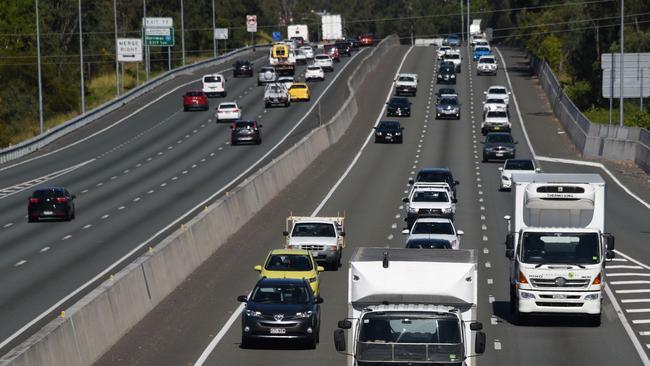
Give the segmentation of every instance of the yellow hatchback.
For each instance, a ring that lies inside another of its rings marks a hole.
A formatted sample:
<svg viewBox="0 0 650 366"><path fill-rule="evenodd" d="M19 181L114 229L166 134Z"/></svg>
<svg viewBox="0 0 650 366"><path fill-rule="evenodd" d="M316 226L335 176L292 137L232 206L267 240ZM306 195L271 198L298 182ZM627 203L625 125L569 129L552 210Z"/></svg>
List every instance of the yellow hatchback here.
<svg viewBox="0 0 650 366"><path fill-rule="evenodd" d="M319 286L319 273L325 270L322 266L317 266L310 252L305 250L291 249L275 249L270 252L263 267L257 264L253 269L259 272L262 277L271 278L292 278L297 279L304 278L309 281L315 296L318 296Z"/></svg>
<svg viewBox="0 0 650 366"><path fill-rule="evenodd" d="M310 93L308 85L305 83L297 82L292 84L289 90L291 101L299 100L308 101L310 100Z"/></svg>

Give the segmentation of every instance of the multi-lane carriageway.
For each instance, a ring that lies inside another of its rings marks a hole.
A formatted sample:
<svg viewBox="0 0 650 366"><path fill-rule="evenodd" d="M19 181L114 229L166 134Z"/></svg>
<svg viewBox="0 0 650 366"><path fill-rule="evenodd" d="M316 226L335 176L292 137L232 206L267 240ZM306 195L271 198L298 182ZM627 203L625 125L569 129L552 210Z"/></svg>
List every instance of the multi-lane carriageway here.
<svg viewBox="0 0 650 366"><path fill-rule="evenodd" d="M278 155L319 124L319 118L304 118L311 109L320 113L320 121L327 121L346 98L347 78L370 50L365 49L335 65L335 72L327 73L325 82L311 82L312 102L293 103L289 108L264 108L262 87L257 87L257 78L232 78L231 63L183 74L156 90L46 148L36 157L32 156L0 167L0 278L0 355L4 353L96 285L95 279L104 280L178 227L180 217L194 208L204 206ZM76 196L77 218L71 222L47 222L28 224L26 217L27 198L35 186L64 185ZM263 143L258 146L230 146L230 125L226 123L215 124L214 113L217 103L235 99L243 108L243 118L257 119L263 126ZM228 97L211 99L211 112L182 112L182 96L186 90L201 88L201 75L218 71L225 72ZM266 50L241 56L255 61L256 69L265 64ZM304 66L299 66L296 78L304 73Z"/></svg>
<svg viewBox="0 0 650 366"><path fill-rule="evenodd" d="M479 251L479 315L489 339L488 352L478 360L481 365L511 364L568 365L648 364L646 352L650 339L650 314L646 308L650 257L648 249L648 208L632 198L597 168L545 162L540 164L546 172L598 172L608 181L608 230L616 235L620 259L607 265L610 285L604 305L603 325L597 329L566 318L544 319L526 326L512 326L507 309L507 263L503 253L504 224L502 216L510 211L510 194L498 191L497 163L480 163L480 127L482 91L492 84L510 85L503 70L495 77L476 77L465 64L457 87L464 107L461 121L436 121L433 114L435 85L435 50L403 46L388 54L376 75L364 82L359 117L341 142L327 152L237 234L97 363L101 365L164 365L193 364L200 360L206 365L245 365L344 364L344 357L334 351L331 335L337 321L346 315L346 269L323 273L322 292L324 299L320 345L313 351L284 344L260 349L239 349L240 331L236 296L248 292L258 276L251 268L262 261L269 249L281 246L284 215L290 211L302 214L333 214L346 211L349 248L345 254L347 259L354 247L366 245L402 246L403 209L401 203L409 177L424 166L450 166L460 181L456 226L465 231L461 246ZM225 162L208 166L215 156L231 152L217 132L207 132L209 116L181 114L175 104L165 103L143 111L137 133L116 127L106 132L114 136L71 152L66 163L56 166L24 164L22 179L1 182L4 188L89 160L111 150L96 163L92 162L53 180L89 197L89 203L72 234L62 225L47 224L47 233L22 231L25 249L11 244L21 237L2 239L2 274L12 280L2 302L13 305L13 299L26 299L4 316L9 320L42 294L40 285L84 282L65 272L51 280L48 275L55 272L53 261L68 268L94 269L108 251L128 252L119 242L129 234L145 238L192 206L184 200L199 202L229 179L214 176L215 169L228 172L243 156ZM404 145L365 145L373 124L382 117L384 101L391 92L391 76L398 70L420 74L419 95L413 99L413 116L403 120L406 132ZM565 150L566 138L558 135L545 107L528 76L511 67L509 76L534 151L539 155L554 156ZM13 219L18 230L23 224L24 197L16 193L15 204L1 214L3 220ZM513 112L514 134L518 141L518 156L532 156L519 116ZM522 62L519 54L504 50L504 60L511 66ZM252 95L259 91L246 84L234 93ZM249 109L259 104L260 95L241 103ZM157 165L136 177L129 174L147 166L147 161ZM272 113L286 113L275 110L263 114L265 129L271 122ZM184 184L183 170L190 179L194 169L200 176ZM293 119L305 111L293 107L290 113ZM18 276L31 265L32 276ZM146 197L156 193L165 194L147 202ZM56 248L62 251L58 258L50 259ZM100 160L114 156L113 160L102 165ZM242 159L257 160L263 153ZM23 254L28 261L17 267ZM197 193L197 187L212 186ZM530 120L544 122L531 126ZM111 191L101 189L116 184ZM265 144L271 138L267 129ZM282 117L275 124L284 126ZM134 208L147 203L140 211Z"/></svg>

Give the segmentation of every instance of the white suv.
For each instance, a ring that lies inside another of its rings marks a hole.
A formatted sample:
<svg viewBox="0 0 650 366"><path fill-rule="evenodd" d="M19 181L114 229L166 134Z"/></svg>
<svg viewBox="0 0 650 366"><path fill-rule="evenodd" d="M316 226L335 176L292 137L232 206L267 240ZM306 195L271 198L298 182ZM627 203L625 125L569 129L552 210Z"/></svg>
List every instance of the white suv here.
<svg viewBox="0 0 650 366"><path fill-rule="evenodd" d="M402 200L405 204L406 217L405 220L409 229L417 218L428 217L448 218L453 220L455 212L456 200L451 198L451 190L447 183L428 183L416 182L413 186L409 195Z"/></svg>
<svg viewBox="0 0 650 366"><path fill-rule="evenodd" d="M533 174L541 172L541 168L536 168L533 159L507 159L504 164L503 167L499 167L498 169L500 173L500 190L510 190L512 183L512 174L515 173L519 174L524 173L528 173Z"/></svg>
<svg viewBox="0 0 650 366"><path fill-rule="evenodd" d="M491 110L486 112L482 123L481 130L483 135L485 135L489 132L511 132L511 124L509 120L507 108L502 108Z"/></svg>
<svg viewBox="0 0 650 366"><path fill-rule="evenodd" d="M314 56L314 65L319 66L324 70L327 71L332 71L334 70L333 63L331 56L324 54L319 54Z"/></svg>
<svg viewBox="0 0 650 366"><path fill-rule="evenodd" d="M485 56L481 56L478 61L477 66L477 75L483 75L487 74L492 75L497 75L497 67L498 63L496 58L490 54Z"/></svg>
<svg viewBox="0 0 650 366"><path fill-rule="evenodd" d="M325 79L325 75L323 69L319 66L315 65L311 65L306 68L305 76L305 80L307 81L314 80L318 80L322 81Z"/></svg>
<svg viewBox="0 0 650 366"><path fill-rule="evenodd" d="M216 122L235 120L241 119L241 110L235 101L229 102L220 103L218 107L217 106Z"/></svg>
<svg viewBox="0 0 650 366"><path fill-rule="evenodd" d="M460 249L460 236L465 233L461 230L456 230L452 221L447 218L418 218L413 225L410 231L407 229L402 230L402 235L408 235L407 242L424 239L433 240L443 240L450 243L451 249Z"/></svg>
<svg viewBox="0 0 650 366"><path fill-rule="evenodd" d="M202 90L208 97L212 97L217 96L225 97L227 94L225 87L226 78L220 74L209 74L203 76L202 81Z"/></svg>

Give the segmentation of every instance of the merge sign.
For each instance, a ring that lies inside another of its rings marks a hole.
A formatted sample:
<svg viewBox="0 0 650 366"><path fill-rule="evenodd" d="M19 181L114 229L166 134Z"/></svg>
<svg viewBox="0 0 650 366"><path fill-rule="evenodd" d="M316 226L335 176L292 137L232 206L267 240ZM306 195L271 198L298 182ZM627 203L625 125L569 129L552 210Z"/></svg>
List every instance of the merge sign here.
<svg viewBox="0 0 650 366"><path fill-rule="evenodd" d="M257 32L257 16L255 15L248 15L247 14L246 19L247 32Z"/></svg>
<svg viewBox="0 0 650 366"><path fill-rule="evenodd" d="M143 51L142 40L138 38L118 38L116 47L117 51L117 58L118 62L141 62L143 59Z"/></svg>
<svg viewBox="0 0 650 366"><path fill-rule="evenodd" d="M174 28L144 28L144 45L149 46L170 47L174 46Z"/></svg>

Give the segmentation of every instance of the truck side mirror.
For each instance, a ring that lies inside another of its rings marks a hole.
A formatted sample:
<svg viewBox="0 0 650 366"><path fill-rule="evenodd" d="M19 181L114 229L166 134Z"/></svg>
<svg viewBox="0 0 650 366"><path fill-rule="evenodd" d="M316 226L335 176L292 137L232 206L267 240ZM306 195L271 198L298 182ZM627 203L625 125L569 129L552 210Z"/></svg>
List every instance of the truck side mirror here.
<svg viewBox="0 0 650 366"><path fill-rule="evenodd" d="M343 329L349 329L353 326L352 325L351 321L347 320L344 320L338 321L337 326L338 328Z"/></svg>
<svg viewBox="0 0 650 366"><path fill-rule="evenodd" d="M287 231L283 231L283 236L288 236L289 234L289 232Z"/></svg>
<svg viewBox="0 0 650 366"><path fill-rule="evenodd" d="M615 258L615 252L613 251L608 250L606 253L606 259L610 260Z"/></svg>
<svg viewBox="0 0 650 366"><path fill-rule="evenodd" d="M615 237L609 233L604 233L603 235L605 239L606 243L606 249L609 251L613 251L615 248Z"/></svg>
<svg viewBox="0 0 650 366"><path fill-rule="evenodd" d="M482 354L485 352L486 342L486 336L484 332L477 332L475 336L475 353L478 354Z"/></svg>
<svg viewBox="0 0 650 366"><path fill-rule="evenodd" d="M341 231L340 234L341 237L345 237L346 233L343 231Z"/></svg>
<svg viewBox="0 0 650 366"><path fill-rule="evenodd" d="M414 184L414 180L413 179L409 179L408 183L411 185Z"/></svg>
<svg viewBox="0 0 650 366"><path fill-rule="evenodd" d="M505 255L508 259L512 260L514 257L514 250L510 249L507 249Z"/></svg>
<svg viewBox="0 0 650 366"><path fill-rule="evenodd" d="M512 234L508 234L506 237L506 239L505 244L507 249L512 250L514 249L514 238Z"/></svg>
<svg viewBox="0 0 650 366"><path fill-rule="evenodd" d="M476 321L471 323L470 324L470 330L475 331L479 331L483 329L483 326L481 322Z"/></svg>
<svg viewBox="0 0 650 366"><path fill-rule="evenodd" d="M344 330L340 329L338 329L334 331L334 342L336 351L341 352L345 352L346 350L346 342L345 337Z"/></svg>

